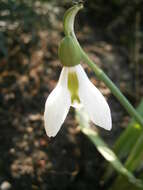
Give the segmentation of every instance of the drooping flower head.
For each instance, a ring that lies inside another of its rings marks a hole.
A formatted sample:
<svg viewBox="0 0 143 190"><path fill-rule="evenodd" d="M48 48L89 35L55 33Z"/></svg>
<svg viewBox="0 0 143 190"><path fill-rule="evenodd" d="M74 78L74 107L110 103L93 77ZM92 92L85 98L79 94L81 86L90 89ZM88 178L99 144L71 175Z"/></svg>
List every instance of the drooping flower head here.
<svg viewBox="0 0 143 190"><path fill-rule="evenodd" d="M79 9L77 6L77 9L73 9L72 15L71 10L66 13L66 16L69 22L64 21L67 25L70 24L71 28L71 32L67 31L66 35L60 44L58 54L59 54L59 58L63 66L58 83L54 90L51 92L46 101L45 108L44 117L44 121L46 132L49 137L53 136L54 137L60 129L68 113L71 105L76 108L79 106L83 106L85 110L89 115L90 118L93 123L105 129L110 130L112 126L110 109L105 99L99 90L91 83L86 74L80 63L82 59L80 52L80 48L74 35L73 30L73 24L75 15Z"/></svg>

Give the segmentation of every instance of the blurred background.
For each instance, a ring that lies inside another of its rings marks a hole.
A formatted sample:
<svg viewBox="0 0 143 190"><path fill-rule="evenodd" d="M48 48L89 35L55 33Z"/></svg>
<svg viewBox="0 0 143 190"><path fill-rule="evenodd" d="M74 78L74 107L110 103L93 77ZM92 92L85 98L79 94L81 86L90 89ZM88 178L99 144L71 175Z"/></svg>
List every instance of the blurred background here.
<svg viewBox="0 0 143 190"><path fill-rule="evenodd" d="M58 80L62 66L60 64L57 53L59 41L64 37L62 23L64 12L76 1L64 0L0 0L0 190L7 190L11 189L16 190L22 189L25 190L62 190L66 189L99 190L108 189L114 178L114 175L105 184L103 179L102 179L107 163L87 137L82 134L78 128L73 109L71 108L70 112L61 130L55 138L49 139L46 135L43 123L43 117L44 105L47 97L55 86ZM76 18L75 26L75 30L80 43L88 54L106 73L121 90L135 107L139 104L143 95L143 0L109 0L108 2L104 0L87 0L83 9ZM113 128L111 133L97 127L96 129L105 142L111 147L119 136L126 128L130 118L118 101L104 84L96 78L91 70L84 63L83 65L86 71L91 80L100 90L107 99L111 109L113 121Z"/></svg>

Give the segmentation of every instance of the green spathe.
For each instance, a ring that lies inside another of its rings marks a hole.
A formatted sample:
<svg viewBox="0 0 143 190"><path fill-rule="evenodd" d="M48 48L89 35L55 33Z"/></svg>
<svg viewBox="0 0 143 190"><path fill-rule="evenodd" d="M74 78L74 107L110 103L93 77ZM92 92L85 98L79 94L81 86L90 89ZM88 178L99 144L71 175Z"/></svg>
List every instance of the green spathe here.
<svg viewBox="0 0 143 190"><path fill-rule="evenodd" d="M59 46L59 48L58 52L59 58L62 64L63 65L68 67L69 66L74 66L79 64L81 60L81 55L79 50L79 46L78 48L76 41L75 43L75 39L71 36L66 36L61 42Z"/></svg>

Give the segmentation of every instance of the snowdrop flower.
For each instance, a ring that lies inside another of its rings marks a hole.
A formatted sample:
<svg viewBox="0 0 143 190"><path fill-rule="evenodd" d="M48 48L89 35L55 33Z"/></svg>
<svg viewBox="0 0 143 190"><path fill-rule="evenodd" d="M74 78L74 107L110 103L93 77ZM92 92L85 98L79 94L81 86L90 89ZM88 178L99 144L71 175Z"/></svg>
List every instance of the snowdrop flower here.
<svg viewBox="0 0 143 190"><path fill-rule="evenodd" d="M86 74L84 70L80 64L81 58L78 48L74 42L74 39L70 36L66 36L61 43L59 47L59 56L60 60L64 67L61 72L59 80L55 89L51 92L46 101L45 108L44 117L44 121L46 132L49 137L53 137L57 134L65 120L71 106L77 108L77 105L82 105L87 113L88 113L90 118L93 123L105 129L110 130L112 126L110 109L105 99L98 89L91 83Z"/></svg>

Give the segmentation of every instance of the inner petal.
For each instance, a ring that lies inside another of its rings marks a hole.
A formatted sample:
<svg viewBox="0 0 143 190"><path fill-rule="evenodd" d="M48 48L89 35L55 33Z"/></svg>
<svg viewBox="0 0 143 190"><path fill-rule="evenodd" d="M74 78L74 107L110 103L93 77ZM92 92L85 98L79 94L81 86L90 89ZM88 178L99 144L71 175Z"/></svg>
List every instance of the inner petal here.
<svg viewBox="0 0 143 190"><path fill-rule="evenodd" d="M72 71L68 73L68 88L70 92L71 96L71 102L73 107L76 107L73 105L77 104L80 104L80 101L78 93L79 89L79 83L78 78L76 72L73 71L72 73Z"/></svg>
<svg viewBox="0 0 143 190"><path fill-rule="evenodd" d="M83 104L80 102L75 101L70 105L73 107L79 110L82 108L83 108Z"/></svg>

